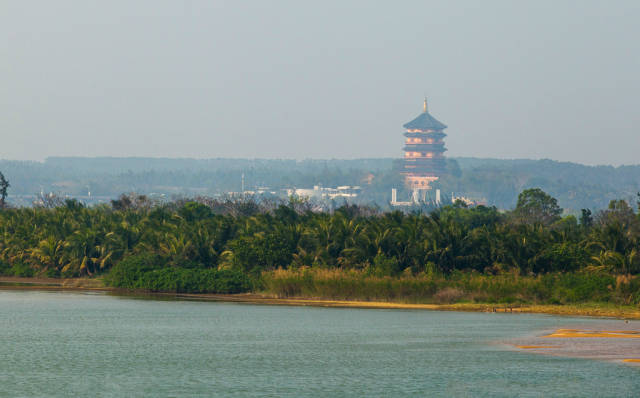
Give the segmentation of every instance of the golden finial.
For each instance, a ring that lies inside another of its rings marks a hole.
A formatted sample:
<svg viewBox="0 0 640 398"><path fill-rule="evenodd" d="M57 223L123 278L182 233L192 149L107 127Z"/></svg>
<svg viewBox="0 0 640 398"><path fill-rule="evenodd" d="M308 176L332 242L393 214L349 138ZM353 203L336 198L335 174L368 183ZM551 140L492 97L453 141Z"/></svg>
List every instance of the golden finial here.
<svg viewBox="0 0 640 398"><path fill-rule="evenodd" d="M425 96L423 107L423 112L427 112L427 99Z"/></svg>

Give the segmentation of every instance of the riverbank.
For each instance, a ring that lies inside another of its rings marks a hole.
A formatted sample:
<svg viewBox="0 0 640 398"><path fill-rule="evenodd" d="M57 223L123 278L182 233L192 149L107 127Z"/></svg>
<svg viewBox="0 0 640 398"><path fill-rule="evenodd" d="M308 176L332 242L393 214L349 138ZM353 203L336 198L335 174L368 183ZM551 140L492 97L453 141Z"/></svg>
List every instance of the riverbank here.
<svg viewBox="0 0 640 398"><path fill-rule="evenodd" d="M580 316L605 317L640 320L640 309L629 306L623 306L617 307L604 304L562 305L536 305L506 306L502 304L482 303L427 304L400 303L396 302L366 301L336 300L330 300L318 298L306 298L302 297L292 298L275 298L267 296L254 294L220 295L194 294L177 294L173 296L181 298L239 302L256 304L327 307L346 308L397 309L451 311L480 312L513 313L536 313L569 316Z"/></svg>
<svg viewBox="0 0 640 398"><path fill-rule="evenodd" d="M42 289L88 290L113 291L113 288L105 286L101 278L57 278L35 277L16 277L2 276L0 279L0 288L5 289L35 289L44 290Z"/></svg>
<svg viewBox="0 0 640 398"><path fill-rule="evenodd" d="M464 311L469 312L522 313L535 313L571 316L605 317L640 320L640 308L633 306L618 306L606 303L588 303L572 305L541 305L533 304L511 305L492 303L458 303L444 304L410 303L387 301L341 300L314 297L293 297L281 298L266 294L249 293L235 294L204 294L166 293L117 289L105 286L101 278L71 278L67 279L43 278L0 277L0 289L21 290L50 290L103 291L112 294L145 297L157 297L211 301L234 302L251 304L297 306L307 306L345 308L395 309L408 310Z"/></svg>

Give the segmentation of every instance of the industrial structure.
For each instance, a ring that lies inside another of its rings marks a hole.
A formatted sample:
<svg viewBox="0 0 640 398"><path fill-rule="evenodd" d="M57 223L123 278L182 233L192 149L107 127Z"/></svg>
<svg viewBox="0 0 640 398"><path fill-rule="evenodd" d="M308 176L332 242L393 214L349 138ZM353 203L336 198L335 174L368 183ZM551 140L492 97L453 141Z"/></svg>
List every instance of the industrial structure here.
<svg viewBox="0 0 640 398"><path fill-rule="evenodd" d="M303 189L297 188L291 189L287 189L287 197L296 196L302 198L325 199L352 198L356 198L361 191L362 190L360 186L339 186L336 188L327 188L317 185L310 189Z"/></svg>

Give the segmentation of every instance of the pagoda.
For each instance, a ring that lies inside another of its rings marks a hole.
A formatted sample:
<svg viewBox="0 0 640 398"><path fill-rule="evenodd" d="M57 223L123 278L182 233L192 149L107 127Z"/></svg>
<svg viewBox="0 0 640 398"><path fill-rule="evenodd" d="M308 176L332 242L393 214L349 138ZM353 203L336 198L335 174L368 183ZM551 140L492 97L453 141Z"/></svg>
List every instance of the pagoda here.
<svg viewBox="0 0 640 398"><path fill-rule="evenodd" d="M405 185L413 191L414 195L421 190L423 194L431 188L430 184L438 179L446 170L444 139L447 135L442 131L448 127L429 114L425 97L422 113L417 117L403 126L407 131L403 134L406 138L401 172L405 177Z"/></svg>

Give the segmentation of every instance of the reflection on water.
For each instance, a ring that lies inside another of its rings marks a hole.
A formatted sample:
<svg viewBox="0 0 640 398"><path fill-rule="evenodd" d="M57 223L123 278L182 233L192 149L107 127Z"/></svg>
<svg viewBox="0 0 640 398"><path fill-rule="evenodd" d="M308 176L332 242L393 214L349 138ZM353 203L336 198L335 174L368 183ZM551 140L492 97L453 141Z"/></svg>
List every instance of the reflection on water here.
<svg viewBox="0 0 640 398"><path fill-rule="evenodd" d="M207 302L142 300L103 294L27 291L0 291L0 379L3 396L278 396L478 396L634 396L640 389L640 368L625 364L533 354L498 342L538 335L564 327L594 324L616 326L622 321L521 314L467 313L456 312L289 307Z"/></svg>

